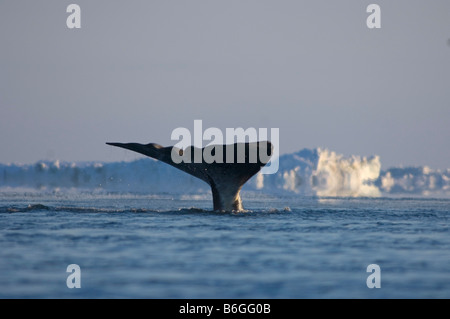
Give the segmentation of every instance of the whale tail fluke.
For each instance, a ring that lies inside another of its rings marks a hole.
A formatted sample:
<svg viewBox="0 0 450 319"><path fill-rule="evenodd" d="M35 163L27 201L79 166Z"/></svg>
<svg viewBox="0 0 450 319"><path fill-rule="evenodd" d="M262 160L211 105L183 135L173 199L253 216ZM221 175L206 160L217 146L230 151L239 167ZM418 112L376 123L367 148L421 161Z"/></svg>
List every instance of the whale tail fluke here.
<svg viewBox="0 0 450 319"><path fill-rule="evenodd" d="M263 142L243 143L239 143L224 145L210 145L202 149L191 146L183 150L175 147L164 147L160 145L152 143L147 144L131 143L106 143L106 144L134 151L161 161L179 169L204 181L210 185L212 192L214 210L223 211L239 211L243 210L242 202L240 196L240 191L243 185L264 166L266 165L272 154L272 145L268 140Z"/></svg>

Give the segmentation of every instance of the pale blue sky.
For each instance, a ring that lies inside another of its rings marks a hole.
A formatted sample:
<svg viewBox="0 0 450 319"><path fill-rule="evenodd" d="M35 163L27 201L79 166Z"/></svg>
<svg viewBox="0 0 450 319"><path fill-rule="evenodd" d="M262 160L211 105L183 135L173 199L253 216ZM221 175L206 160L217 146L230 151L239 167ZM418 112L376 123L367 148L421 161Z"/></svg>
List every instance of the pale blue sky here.
<svg viewBox="0 0 450 319"><path fill-rule="evenodd" d="M434 168L450 168L450 1L372 1L226 0L122 1L23 1L1 0L0 5L0 161L29 163L44 159L72 161L117 161L133 159L139 155L106 146L105 141L175 144L170 138L172 130L180 126L192 129L194 119L202 119L204 127L278 127L280 131L280 153L285 154L304 148L324 147L346 155L380 155L383 168L400 165L428 165ZM81 6L81 30L68 29L66 8L72 2ZM366 8L372 2L381 6L381 29L368 29Z"/></svg>

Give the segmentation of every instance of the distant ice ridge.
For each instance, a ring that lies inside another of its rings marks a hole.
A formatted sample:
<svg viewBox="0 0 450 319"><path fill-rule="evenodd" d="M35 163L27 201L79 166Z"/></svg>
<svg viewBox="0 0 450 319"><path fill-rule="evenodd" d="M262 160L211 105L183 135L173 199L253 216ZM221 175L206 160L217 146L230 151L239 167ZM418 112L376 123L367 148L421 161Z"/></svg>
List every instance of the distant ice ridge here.
<svg viewBox="0 0 450 319"><path fill-rule="evenodd" d="M357 197L361 196L374 197L382 195L379 189L375 184L380 174L381 164L378 156L368 158L364 157L354 156L347 158L330 150L317 148L313 150L305 149L296 153L280 156L278 173L270 175L265 175L259 174L248 183L256 189L268 190L272 192L282 192L322 196L333 196Z"/></svg>
<svg viewBox="0 0 450 319"><path fill-rule="evenodd" d="M450 197L450 169L443 171L431 169L427 167L391 168L385 171L381 170L381 162L378 156L367 157L353 156L347 157L325 149L304 149L295 153L279 156L279 170L276 174L268 175L258 174L245 184L243 189L272 194L283 194L340 197L374 197L391 195L408 196L415 195L441 197ZM79 163L41 161L34 164L25 165L15 164L0 164L0 190L12 190L20 188L54 191L65 189L78 189L90 191L98 191L155 194L195 194L211 192L209 186L200 180L161 162L148 158L144 158L130 162L98 163L93 162Z"/></svg>
<svg viewBox="0 0 450 319"><path fill-rule="evenodd" d="M408 195L420 195L432 197L441 197L450 198L450 169L443 170L434 170L426 166L422 167L391 168L384 172L377 181L377 185L383 193L389 194Z"/></svg>

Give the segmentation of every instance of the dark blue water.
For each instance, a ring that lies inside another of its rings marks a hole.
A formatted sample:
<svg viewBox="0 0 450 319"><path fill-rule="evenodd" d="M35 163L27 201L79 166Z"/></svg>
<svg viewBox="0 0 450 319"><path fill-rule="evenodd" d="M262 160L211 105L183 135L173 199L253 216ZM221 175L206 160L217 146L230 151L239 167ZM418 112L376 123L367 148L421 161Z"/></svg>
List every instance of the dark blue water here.
<svg viewBox="0 0 450 319"><path fill-rule="evenodd" d="M0 195L0 298L450 298L450 201L435 199L331 199L322 199L307 197L287 197L279 198L259 195L243 194L244 206L251 211L237 214L211 212L211 197L119 195L5 193ZM69 264L79 264L81 288L67 288L66 279L71 274L66 271ZM381 288L367 288L368 264L379 264Z"/></svg>

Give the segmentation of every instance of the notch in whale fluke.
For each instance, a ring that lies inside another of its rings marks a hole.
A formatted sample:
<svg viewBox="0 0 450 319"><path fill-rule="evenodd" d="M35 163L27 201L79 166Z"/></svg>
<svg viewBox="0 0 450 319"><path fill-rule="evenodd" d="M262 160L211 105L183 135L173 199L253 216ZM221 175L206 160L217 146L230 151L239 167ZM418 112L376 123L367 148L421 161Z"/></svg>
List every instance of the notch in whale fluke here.
<svg viewBox="0 0 450 319"><path fill-rule="evenodd" d="M264 166L266 165L272 154L273 147L270 141L261 141L263 142L243 143L239 143L223 145L210 145L202 149L196 148L192 146L182 150L172 146L166 147L153 143L146 144L132 143L106 143L106 144L134 151L164 162L204 181L210 185L212 192L214 210L223 211L239 211L243 210L242 202L240 196L240 191L243 185ZM203 156L199 159L195 154L213 154L216 159L220 152L222 160L214 161L206 160ZM177 154L184 157L185 161L173 161L173 154Z"/></svg>

